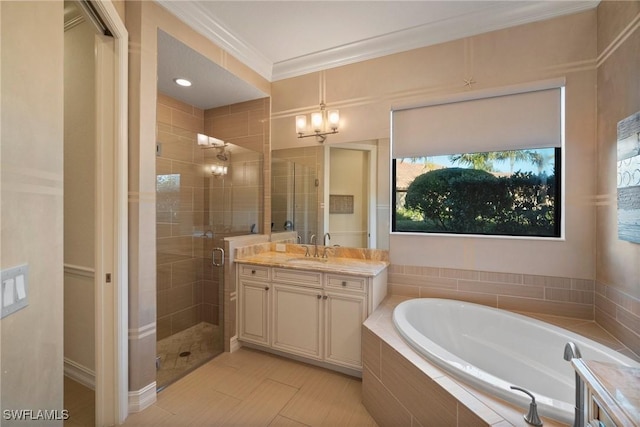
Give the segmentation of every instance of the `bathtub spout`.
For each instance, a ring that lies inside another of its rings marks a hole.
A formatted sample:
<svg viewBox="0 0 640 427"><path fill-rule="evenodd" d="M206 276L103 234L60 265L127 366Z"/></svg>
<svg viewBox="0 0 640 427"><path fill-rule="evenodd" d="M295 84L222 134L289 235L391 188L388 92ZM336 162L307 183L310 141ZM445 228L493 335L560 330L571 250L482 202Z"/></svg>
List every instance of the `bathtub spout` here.
<svg viewBox="0 0 640 427"><path fill-rule="evenodd" d="M576 344L572 342L568 342L565 346L564 351L564 359L565 361L569 361L574 358L582 358L581 353L579 349Z"/></svg>

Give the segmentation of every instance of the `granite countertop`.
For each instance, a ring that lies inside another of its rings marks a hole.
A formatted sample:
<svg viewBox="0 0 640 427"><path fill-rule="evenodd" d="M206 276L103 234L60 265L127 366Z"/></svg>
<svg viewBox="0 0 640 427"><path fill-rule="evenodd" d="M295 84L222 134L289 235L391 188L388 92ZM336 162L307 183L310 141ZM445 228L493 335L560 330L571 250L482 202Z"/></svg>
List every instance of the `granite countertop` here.
<svg viewBox="0 0 640 427"><path fill-rule="evenodd" d="M340 273L370 277L376 276L380 273L388 266L389 262L383 259L370 259L354 258L342 256L334 256L330 255L326 258L307 257L302 253L268 251L252 254L240 255L236 256L235 262L239 263L304 270L309 270L333 273Z"/></svg>

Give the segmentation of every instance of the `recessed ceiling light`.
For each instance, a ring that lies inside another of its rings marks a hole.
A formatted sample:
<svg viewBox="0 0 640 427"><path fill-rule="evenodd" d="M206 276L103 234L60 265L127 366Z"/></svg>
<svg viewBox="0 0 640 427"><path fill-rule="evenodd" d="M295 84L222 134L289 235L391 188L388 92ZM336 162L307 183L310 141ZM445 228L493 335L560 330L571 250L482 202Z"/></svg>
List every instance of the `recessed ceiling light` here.
<svg viewBox="0 0 640 427"><path fill-rule="evenodd" d="M175 78L174 81L177 84L184 87L188 87L192 85L191 81L188 80L183 78Z"/></svg>

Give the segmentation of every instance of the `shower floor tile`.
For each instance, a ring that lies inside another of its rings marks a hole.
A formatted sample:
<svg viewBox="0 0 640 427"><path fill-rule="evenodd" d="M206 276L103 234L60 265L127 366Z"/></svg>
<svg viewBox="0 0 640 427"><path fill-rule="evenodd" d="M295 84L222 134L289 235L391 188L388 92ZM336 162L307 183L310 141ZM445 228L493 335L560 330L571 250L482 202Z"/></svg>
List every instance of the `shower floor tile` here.
<svg viewBox="0 0 640 427"><path fill-rule="evenodd" d="M162 388L208 360L224 351L221 336L221 331L219 327L205 322L202 322L185 330L163 339L157 342L157 355L160 359L160 367L157 371L156 383L158 388Z"/></svg>

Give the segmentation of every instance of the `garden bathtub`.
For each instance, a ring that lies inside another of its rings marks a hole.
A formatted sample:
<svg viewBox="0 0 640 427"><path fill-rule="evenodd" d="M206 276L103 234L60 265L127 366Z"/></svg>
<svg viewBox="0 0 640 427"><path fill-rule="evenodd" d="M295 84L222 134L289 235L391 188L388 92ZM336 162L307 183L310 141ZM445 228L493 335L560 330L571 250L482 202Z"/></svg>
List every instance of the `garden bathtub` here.
<svg viewBox="0 0 640 427"><path fill-rule="evenodd" d="M509 389L512 384L534 393L540 414L569 424L573 423L575 400L575 376L571 364L563 359L564 346L568 342L573 342L581 349L583 359L595 360L627 366L640 367L639 363L594 341L556 326L515 313L466 302L442 299L410 299L401 303L393 311L393 322L399 333L418 353L453 376L469 384L526 409L530 400L525 394Z"/></svg>

